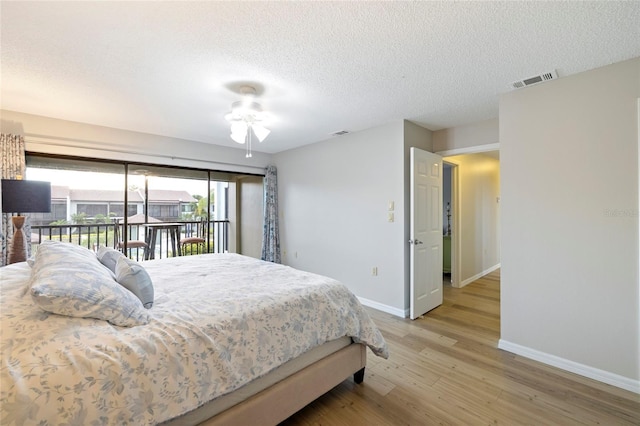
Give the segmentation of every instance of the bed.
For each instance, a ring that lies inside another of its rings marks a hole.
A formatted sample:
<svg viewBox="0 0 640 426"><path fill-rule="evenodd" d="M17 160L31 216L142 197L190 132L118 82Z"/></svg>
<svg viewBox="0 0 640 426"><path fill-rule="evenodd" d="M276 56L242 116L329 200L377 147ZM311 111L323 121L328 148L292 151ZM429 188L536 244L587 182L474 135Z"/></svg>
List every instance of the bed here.
<svg viewBox="0 0 640 426"><path fill-rule="evenodd" d="M89 250L66 243L43 242L33 260L0 268L1 360L0 373L0 423L4 425L49 424L90 425L157 424L184 425L277 424L352 375L357 383L363 380L367 346L376 356L388 357L387 346L382 336L356 298L343 284L329 278L235 254L208 254L148 261L141 264L119 258L115 267ZM150 289L152 305L148 303Z"/></svg>

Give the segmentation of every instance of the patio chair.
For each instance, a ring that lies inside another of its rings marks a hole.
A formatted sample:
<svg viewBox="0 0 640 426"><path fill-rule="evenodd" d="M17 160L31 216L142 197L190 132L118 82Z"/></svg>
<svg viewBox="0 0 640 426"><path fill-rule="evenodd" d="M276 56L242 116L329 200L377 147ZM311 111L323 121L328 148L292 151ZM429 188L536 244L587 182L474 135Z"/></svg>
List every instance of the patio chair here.
<svg viewBox="0 0 640 426"><path fill-rule="evenodd" d="M145 241L141 240L128 240L126 245L128 252L128 257L131 257L131 250L134 249L136 250L136 262L140 258L144 258L144 252L148 249L148 245ZM115 219L114 236L114 248L124 252L125 245L121 238L120 230L121 224L119 219ZM144 248L143 256L140 256L139 250Z"/></svg>
<svg viewBox="0 0 640 426"><path fill-rule="evenodd" d="M193 230L193 226L188 227L187 225L185 228L185 237L180 239L181 250L183 255L187 252L185 250L188 245L190 248L190 253L192 253L193 246L196 245L197 249L197 253L201 253L200 249L202 246L202 253L204 253L206 240L206 228L209 222L204 218L202 218L196 228L195 233Z"/></svg>

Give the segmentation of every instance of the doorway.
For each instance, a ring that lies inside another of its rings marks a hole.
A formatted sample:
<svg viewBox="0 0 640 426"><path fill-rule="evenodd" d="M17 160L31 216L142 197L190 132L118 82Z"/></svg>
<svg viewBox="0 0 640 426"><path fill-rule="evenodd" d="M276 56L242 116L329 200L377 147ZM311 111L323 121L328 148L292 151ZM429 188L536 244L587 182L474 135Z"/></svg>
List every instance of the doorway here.
<svg viewBox="0 0 640 426"><path fill-rule="evenodd" d="M443 258L444 260L448 229L447 220L450 227L450 274L443 274L443 283L455 287L462 287L500 267L500 191L499 150L488 152L472 152L444 157L443 178ZM446 271L446 263L443 259L443 271ZM447 213L447 203L449 203L449 213ZM447 214L452 215L448 219Z"/></svg>

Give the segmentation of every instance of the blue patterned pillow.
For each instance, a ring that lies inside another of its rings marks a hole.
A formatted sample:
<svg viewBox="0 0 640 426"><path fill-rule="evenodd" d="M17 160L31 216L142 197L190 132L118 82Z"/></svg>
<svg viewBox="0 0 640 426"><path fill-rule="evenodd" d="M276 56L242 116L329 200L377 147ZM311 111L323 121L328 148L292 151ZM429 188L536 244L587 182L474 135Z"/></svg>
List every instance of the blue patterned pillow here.
<svg viewBox="0 0 640 426"><path fill-rule="evenodd" d="M100 246L97 252L97 257L100 262L111 271L112 271L115 277L116 264L119 259L125 257L123 253L117 250L108 247Z"/></svg>
<svg viewBox="0 0 640 426"><path fill-rule="evenodd" d="M151 278L143 267L138 263L122 255L117 261L115 271L117 282L137 296L140 300L145 308L150 309L154 301L154 290Z"/></svg>
<svg viewBox="0 0 640 426"><path fill-rule="evenodd" d="M138 298L115 281L108 270L98 260L94 253L78 245L53 241L44 241L38 249L32 271L30 283L31 295L36 304L46 311L66 316L102 319L119 326L133 326L147 324L150 318Z"/></svg>

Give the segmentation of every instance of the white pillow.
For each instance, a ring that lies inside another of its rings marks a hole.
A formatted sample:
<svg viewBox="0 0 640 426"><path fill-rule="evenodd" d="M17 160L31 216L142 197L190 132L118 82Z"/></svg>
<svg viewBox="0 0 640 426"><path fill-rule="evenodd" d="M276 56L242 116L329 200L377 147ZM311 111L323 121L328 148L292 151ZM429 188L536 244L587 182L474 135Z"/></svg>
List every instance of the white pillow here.
<svg viewBox="0 0 640 426"><path fill-rule="evenodd" d="M101 264L93 252L74 244L47 240L42 242L37 251L30 282L30 290L33 301L45 311L67 316L102 319L119 326L134 326L149 323L150 317L138 299L114 280L108 269Z"/></svg>
<svg viewBox="0 0 640 426"><path fill-rule="evenodd" d="M145 308L150 309L154 301L154 290L151 278L143 267L138 263L124 256L118 258L115 271L117 282L137 296L140 300Z"/></svg>
<svg viewBox="0 0 640 426"><path fill-rule="evenodd" d="M122 257L125 257L123 253L117 250L108 247L100 246L97 252L97 258L101 263L115 274L115 271L117 260Z"/></svg>

